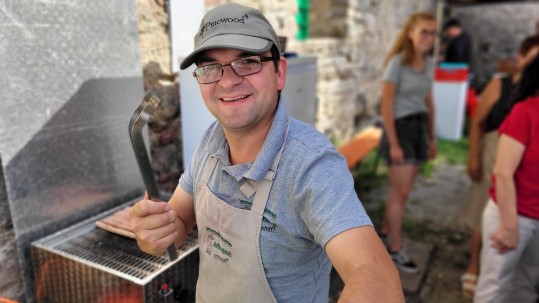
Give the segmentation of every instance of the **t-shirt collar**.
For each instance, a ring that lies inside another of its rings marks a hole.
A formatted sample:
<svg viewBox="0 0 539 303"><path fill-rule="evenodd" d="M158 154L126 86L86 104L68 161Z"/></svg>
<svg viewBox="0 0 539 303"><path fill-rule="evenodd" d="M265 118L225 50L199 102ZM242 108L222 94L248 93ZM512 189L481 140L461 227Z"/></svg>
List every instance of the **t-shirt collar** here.
<svg viewBox="0 0 539 303"><path fill-rule="evenodd" d="M262 147L257 156L254 162L251 162L238 165L230 165L229 154L229 147L226 139L220 142L219 147L211 156L219 159L223 165L223 170L233 177L238 181L244 178L250 179L258 182L261 181L269 170L279 150L283 143L287 129L288 119L288 113L282 101L278 102L277 110L270 129ZM223 139L224 137L224 133L221 127L219 125L219 131L223 133Z"/></svg>
<svg viewBox="0 0 539 303"><path fill-rule="evenodd" d="M244 177L258 182L262 180L270 169L283 143L287 129L288 121L288 113L282 101L279 101L277 109L271 128L261 149L249 171L244 174Z"/></svg>

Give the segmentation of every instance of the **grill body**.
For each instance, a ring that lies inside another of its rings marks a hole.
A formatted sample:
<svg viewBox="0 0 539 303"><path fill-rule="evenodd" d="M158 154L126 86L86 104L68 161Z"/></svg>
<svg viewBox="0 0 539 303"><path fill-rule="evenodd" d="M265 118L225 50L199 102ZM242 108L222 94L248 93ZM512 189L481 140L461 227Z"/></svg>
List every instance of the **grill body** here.
<svg viewBox="0 0 539 303"><path fill-rule="evenodd" d="M178 251L178 259L171 262L165 257L152 256L141 251L138 247L135 240L107 232L96 227L94 222L130 204L124 205L32 243L32 254L36 288L37 302L64 303L83 302L94 303L113 303L194 302L194 297L198 275L198 247L196 230L190 234L186 242Z"/></svg>

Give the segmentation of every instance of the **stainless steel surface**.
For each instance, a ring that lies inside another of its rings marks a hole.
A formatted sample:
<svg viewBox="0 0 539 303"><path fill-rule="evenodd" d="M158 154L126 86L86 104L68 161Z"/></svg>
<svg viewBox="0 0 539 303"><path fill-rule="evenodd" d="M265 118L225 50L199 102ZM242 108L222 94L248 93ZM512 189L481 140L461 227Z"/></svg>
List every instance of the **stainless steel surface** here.
<svg viewBox="0 0 539 303"><path fill-rule="evenodd" d="M34 273L36 278L37 302L101 302L122 302L123 300L131 302L163 302L162 284L166 283L177 298L183 295L183 303L193 300L198 274L198 248L196 231L190 235L187 241L178 251L179 257L171 263L164 257L152 256L141 251L134 240L107 232L96 227L94 222L126 206L123 205L74 226L32 243L32 255L34 262Z"/></svg>
<svg viewBox="0 0 539 303"><path fill-rule="evenodd" d="M143 95L143 86L135 2L102 0L88 1L46 1L36 0L18 1L11 0L0 3L0 94L2 98L0 116L0 145L7 200L0 203L6 203L10 211L24 282L27 302L32 302L33 290L32 262L29 243L133 198L143 193L143 185L125 129L131 113Z"/></svg>
<svg viewBox="0 0 539 303"><path fill-rule="evenodd" d="M129 123L129 132L132 144L139 167L146 187L147 193L150 199L155 199L160 200L159 192L154 174L144 142L142 132L143 127L148 121L154 111L159 106L160 100L152 92L148 92L144 97L140 105L136 109ZM178 258L175 245L173 242L167 249L167 256L172 261Z"/></svg>

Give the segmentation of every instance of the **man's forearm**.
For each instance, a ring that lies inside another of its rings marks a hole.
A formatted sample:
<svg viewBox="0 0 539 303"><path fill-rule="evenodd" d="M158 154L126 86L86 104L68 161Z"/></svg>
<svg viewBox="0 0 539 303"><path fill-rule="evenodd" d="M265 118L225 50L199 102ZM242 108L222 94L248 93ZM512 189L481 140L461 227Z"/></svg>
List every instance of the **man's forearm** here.
<svg viewBox="0 0 539 303"><path fill-rule="evenodd" d="M359 268L354 271L345 284L345 286L338 302L340 303L353 302L375 302L400 303L404 302L404 298L399 276L395 267L390 264L384 266L378 263L377 266L371 265L366 265Z"/></svg>

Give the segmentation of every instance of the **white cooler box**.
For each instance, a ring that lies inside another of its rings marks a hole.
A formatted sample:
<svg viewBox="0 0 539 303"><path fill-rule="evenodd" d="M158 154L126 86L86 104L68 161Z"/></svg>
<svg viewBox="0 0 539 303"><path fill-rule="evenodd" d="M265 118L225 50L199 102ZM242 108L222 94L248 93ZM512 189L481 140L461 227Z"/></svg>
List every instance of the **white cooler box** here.
<svg viewBox="0 0 539 303"><path fill-rule="evenodd" d="M435 77L433 88L433 97L435 105L435 110L436 114L435 119L436 137L451 140L460 140L462 136L465 115L466 103L466 99L468 87L468 69L466 64L442 64L435 69Z"/></svg>

